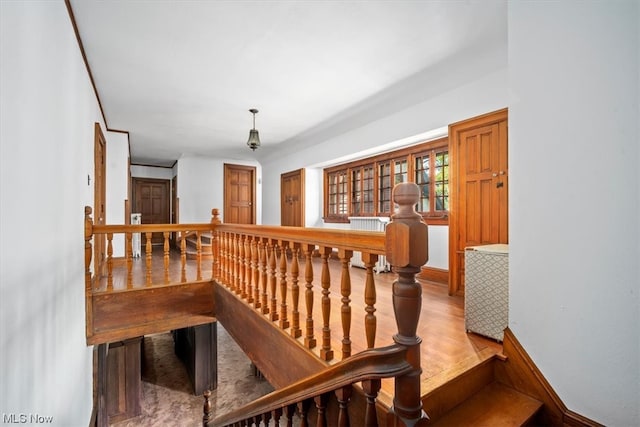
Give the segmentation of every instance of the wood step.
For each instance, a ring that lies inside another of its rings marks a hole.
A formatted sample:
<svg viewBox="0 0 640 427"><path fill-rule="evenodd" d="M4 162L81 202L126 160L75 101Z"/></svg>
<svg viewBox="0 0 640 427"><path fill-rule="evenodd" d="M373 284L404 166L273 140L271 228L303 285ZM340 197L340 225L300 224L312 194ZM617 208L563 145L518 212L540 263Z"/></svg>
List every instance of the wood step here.
<svg viewBox="0 0 640 427"><path fill-rule="evenodd" d="M445 426L472 426L476 427L489 426L493 427L520 426L526 426L540 409L543 405L541 402L500 383L494 381L460 404L431 425L440 427Z"/></svg>
<svg viewBox="0 0 640 427"><path fill-rule="evenodd" d="M201 245L204 246L211 246L212 240L212 233L208 233L204 232L206 233L201 233ZM196 236L197 235L193 234L189 236L188 236L186 240L187 240L187 244L192 244L195 248L196 244Z"/></svg>

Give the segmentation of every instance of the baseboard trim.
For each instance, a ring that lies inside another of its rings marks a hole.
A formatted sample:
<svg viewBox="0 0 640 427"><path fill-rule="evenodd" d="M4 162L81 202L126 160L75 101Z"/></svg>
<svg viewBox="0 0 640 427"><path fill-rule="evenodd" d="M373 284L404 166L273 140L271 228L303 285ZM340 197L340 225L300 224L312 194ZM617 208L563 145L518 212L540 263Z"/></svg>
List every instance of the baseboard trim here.
<svg viewBox="0 0 640 427"><path fill-rule="evenodd" d="M431 267L423 266L419 274L418 273L418 278L428 281L437 283L439 284L448 285L449 277L449 271L447 270Z"/></svg>

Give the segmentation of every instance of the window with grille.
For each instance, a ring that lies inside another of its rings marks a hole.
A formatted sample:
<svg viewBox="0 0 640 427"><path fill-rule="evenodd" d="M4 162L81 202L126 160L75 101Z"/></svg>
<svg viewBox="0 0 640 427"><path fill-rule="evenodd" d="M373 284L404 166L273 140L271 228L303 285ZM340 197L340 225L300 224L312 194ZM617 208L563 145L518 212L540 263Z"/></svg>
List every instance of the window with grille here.
<svg viewBox="0 0 640 427"><path fill-rule="evenodd" d="M328 217L335 217L346 216L348 212L347 205L347 170L340 170L342 171L337 171L328 175Z"/></svg>
<svg viewBox="0 0 640 427"><path fill-rule="evenodd" d="M351 212L352 216L365 215L369 216L374 214L374 168L372 164L371 164L351 169Z"/></svg>
<svg viewBox="0 0 640 427"><path fill-rule="evenodd" d="M437 150L434 149L414 157L414 181L418 186L420 190L420 197L417 209L427 217L440 216L447 214L449 204L449 160L448 151L443 149Z"/></svg>
<svg viewBox="0 0 640 427"><path fill-rule="evenodd" d="M438 140L422 143L396 151L325 169L325 222L348 222L348 216L390 216L393 212L392 190L396 184L404 182L415 182L420 190L420 198L416 208L429 223L447 223L449 200L449 169L448 142L446 137Z"/></svg>

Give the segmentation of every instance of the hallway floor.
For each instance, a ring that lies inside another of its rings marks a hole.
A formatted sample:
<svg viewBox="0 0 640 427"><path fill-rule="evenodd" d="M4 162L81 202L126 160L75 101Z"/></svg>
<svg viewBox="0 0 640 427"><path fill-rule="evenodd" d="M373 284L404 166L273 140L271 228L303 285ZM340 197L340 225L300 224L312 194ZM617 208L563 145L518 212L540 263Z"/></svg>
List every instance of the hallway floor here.
<svg viewBox="0 0 640 427"><path fill-rule="evenodd" d="M202 426L203 396L195 396L185 367L174 353L174 344L171 332L144 337L144 360L142 373L141 414L137 417L111 424L115 427L154 427L158 426L189 427ZM250 361L223 327L218 322L218 388L212 392L211 401L214 415L228 412L272 391L272 387L266 380L254 376Z"/></svg>

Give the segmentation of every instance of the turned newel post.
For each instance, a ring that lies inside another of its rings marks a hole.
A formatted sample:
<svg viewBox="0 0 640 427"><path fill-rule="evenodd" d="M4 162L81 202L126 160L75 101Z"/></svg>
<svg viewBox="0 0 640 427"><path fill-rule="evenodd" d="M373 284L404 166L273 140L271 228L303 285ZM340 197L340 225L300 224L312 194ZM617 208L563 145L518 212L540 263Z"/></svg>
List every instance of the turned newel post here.
<svg viewBox="0 0 640 427"><path fill-rule="evenodd" d="M420 194L419 187L413 183L402 183L394 186L392 198L397 207L395 214L391 216L391 221L386 228L386 256L398 278L393 285L393 305L398 331L394 338L395 343L408 347L407 359L414 369L409 373L395 379L395 393L393 405L394 412L408 427L417 425L427 418L422 409L420 386L421 367L420 362L420 346L421 340L416 334L421 308L421 285L415 280L415 276L428 259L427 226L414 208L419 199Z"/></svg>

